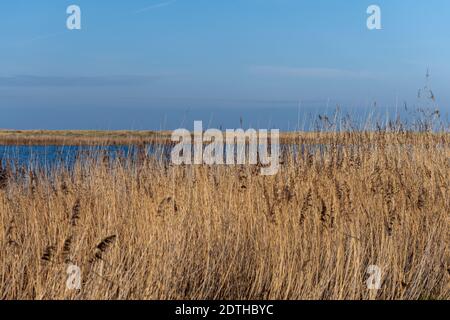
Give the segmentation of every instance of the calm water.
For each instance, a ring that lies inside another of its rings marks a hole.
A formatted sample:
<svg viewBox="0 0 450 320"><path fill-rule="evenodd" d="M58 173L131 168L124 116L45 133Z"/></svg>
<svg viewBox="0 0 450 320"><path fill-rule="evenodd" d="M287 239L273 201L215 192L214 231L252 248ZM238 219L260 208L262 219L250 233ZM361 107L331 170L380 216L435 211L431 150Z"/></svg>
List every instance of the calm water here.
<svg viewBox="0 0 450 320"><path fill-rule="evenodd" d="M7 162L17 167L36 167L36 166L48 168L59 166L71 167L77 159L97 157L101 157L106 156L110 159L114 159L118 157L135 157L143 150L133 146L120 145L102 146L13 146L9 146L0 145L0 159L3 164ZM142 151L157 156L168 157L168 148L157 147L157 149L153 146L149 146Z"/></svg>
<svg viewBox="0 0 450 320"><path fill-rule="evenodd" d="M71 168L76 160L91 159L101 159L105 157L112 160L122 157L128 159L137 159L142 154L150 155L155 158L165 161L169 161L172 147L167 145L148 145L143 149L136 146L119 145L103 146L8 146L0 145L0 161L4 166L7 162L12 166L18 168L22 167L31 168L36 168L36 167L49 169L60 166ZM302 154L305 150L305 145L298 149L297 146L289 145L280 145L281 152L299 150ZM322 149L324 146L316 145L309 145L307 149L314 148Z"/></svg>

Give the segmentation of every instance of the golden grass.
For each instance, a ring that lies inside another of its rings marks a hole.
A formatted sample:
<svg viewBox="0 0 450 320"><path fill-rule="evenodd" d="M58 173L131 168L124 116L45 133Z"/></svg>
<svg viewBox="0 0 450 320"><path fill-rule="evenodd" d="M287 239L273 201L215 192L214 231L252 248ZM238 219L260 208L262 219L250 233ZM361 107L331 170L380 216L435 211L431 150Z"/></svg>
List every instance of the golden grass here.
<svg viewBox="0 0 450 320"><path fill-rule="evenodd" d="M151 156L136 162L129 159L117 159L109 163L94 157L77 163L73 172L60 168L46 174L39 170L13 172L4 168L0 173L0 299L450 299L449 215L450 211L450 139L448 135L420 134L344 133L337 134L296 137L298 143L327 140L329 144L322 152L306 146L308 153L296 158L293 152L285 153L280 172L274 177L260 176L258 168L253 166L170 166ZM66 287L67 267L71 263L78 265L82 272L82 290L70 290ZM381 290L367 290L366 282L368 265L378 265L382 270Z"/></svg>

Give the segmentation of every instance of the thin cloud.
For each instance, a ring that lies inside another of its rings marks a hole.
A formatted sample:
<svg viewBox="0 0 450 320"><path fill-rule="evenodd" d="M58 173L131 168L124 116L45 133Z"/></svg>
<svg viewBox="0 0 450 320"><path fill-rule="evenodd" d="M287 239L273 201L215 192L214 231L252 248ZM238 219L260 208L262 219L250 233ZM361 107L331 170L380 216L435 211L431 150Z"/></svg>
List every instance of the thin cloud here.
<svg viewBox="0 0 450 320"><path fill-rule="evenodd" d="M135 14L143 13L144 12L159 8L165 7L170 5L176 2L176 0L170 0L172 1L168 1L159 3L143 8L136 11L135 10Z"/></svg>
<svg viewBox="0 0 450 320"><path fill-rule="evenodd" d="M285 76L295 77L310 78L326 78L330 79L349 78L374 78L378 75L374 74L376 73L359 70L353 70L333 68L297 68L293 67L273 66L256 66L250 68L251 72L257 74L262 75Z"/></svg>
<svg viewBox="0 0 450 320"><path fill-rule="evenodd" d="M62 35L65 32L59 32L55 33L38 35L32 38L28 39L22 41L17 43L17 45L25 45L32 44L32 43L44 40Z"/></svg>
<svg viewBox="0 0 450 320"><path fill-rule="evenodd" d="M149 84L160 79L160 76L123 75L111 76L45 76L23 75L15 75L17 76L0 77L0 87L91 87L114 86L136 86Z"/></svg>

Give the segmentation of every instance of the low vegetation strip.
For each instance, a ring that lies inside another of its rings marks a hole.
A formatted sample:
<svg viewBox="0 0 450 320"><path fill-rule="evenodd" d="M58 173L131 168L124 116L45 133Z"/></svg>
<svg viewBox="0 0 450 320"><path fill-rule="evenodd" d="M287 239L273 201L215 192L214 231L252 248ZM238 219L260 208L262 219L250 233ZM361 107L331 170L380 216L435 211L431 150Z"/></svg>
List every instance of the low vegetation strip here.
<svg viewBox="0 0 450 320"><path fill-rule="evenodd" d="M59 131L43 130L0 130L0 145L72 145L76 146L81 145L104 145L157 144L174 144L171 140L172 131L108 131L78 130L63 130ZM377 141L384 140L394 143L400 143L415 144L419 143L448 144L448 132L435 132L437 133L425 132L408 131L400 132L389 132L378 130L380 131L340 132L326 132L322 131L312 132L280 132L280 143L285 144L330 144L334 143L343 144L360 144L369 141Z"/></svg>

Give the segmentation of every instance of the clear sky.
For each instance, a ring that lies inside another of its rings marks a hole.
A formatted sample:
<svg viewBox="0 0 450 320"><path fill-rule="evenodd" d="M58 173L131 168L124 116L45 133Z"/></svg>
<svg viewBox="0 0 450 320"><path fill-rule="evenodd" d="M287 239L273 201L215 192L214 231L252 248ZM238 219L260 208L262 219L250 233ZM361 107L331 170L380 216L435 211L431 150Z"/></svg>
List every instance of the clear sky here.
<svg viewBox="0 0 450 320"><path fill-rule="evenodd" d="M231 123L242 112L249 122L276 120L280 122L294 121L299 99L305 108L319 108L336 104L357 109L372 105L374 101L386 108L407 102L414 105L418 89L424 85L427 67L431 72L430 83L436 95L439 106L445 109L450 105L450 31L450 0L340 0L143 0L121 1L91 0L17 0L0 2L0 128L155 129L159 126L178 127L188 109L212 123ZM66 27L66 8L73 3L81 7L82 30L69 31ZM367 7L372 4L381 6L382 30L367 30Z"/></svg>

